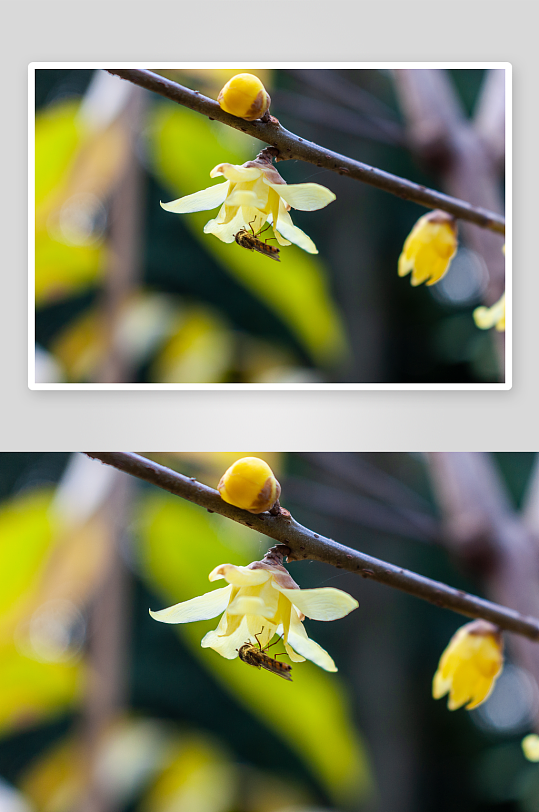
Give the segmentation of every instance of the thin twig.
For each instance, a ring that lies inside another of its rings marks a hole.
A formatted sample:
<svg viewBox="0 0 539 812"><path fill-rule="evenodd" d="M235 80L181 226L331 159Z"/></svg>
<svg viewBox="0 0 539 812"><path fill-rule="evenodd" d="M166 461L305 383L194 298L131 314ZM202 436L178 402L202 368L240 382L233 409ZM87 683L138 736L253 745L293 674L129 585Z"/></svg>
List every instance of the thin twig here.
<svg viewBox="0 0 539 812"><path fill-rule="evenodd" d="M432 209L441 209L457 217L501 234L505 234L505 221L502 216L441 193L339 154L303 139L283 128L275 118L264 124L261 120L247 121L224 112L217 102L150 71L139 69L127 69L117 70L109 69L109 72L185 106L208 117L240 130L270 145L278 150L277 160L302 160L363 182Z"/></svg>
<svg viewBox="0 0 539 812"><path fill-rule="evenodd" d="M317 560L391 586L440 606L470 617L487 619L501 628L524 636L533 640L539 640L539 620L482 599L389 563L374 558L315 533L296 522L285 509L275 517L268 513L252 514L224 502L216 490L134 453L118 452L91 452L88 456L153 484L203 507L212 512L218 513L251 528L276 540L289 548L288 559L294 561L308 559Z"/></svg>

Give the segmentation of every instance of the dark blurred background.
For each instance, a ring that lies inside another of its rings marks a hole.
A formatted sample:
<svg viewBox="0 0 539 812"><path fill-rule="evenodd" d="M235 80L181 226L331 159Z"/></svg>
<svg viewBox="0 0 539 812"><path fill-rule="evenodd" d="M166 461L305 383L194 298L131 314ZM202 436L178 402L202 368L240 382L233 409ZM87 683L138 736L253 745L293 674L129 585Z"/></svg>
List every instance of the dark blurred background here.
<svg viewBox="0 0 539 812"><path fill-rule="evenodd" d="M462 244L447 276L437 286L412 289L408 278L397 278L397 261L407 234L425 209L384 192L303 162L283 161L277 167L288 183L317 182L330 188L338 198L321 212L292 212L294 222L314 239L320 255L310 256L294 246L282 249L280 265L203 234L203 226L216 212L175 216L160 209L159 200L168 201L211 185L210 170L220 162L242 163L253 158L264 144L99 70L36 70L36 380L42 382L229 383L319 382L412 383L478 383L503 381L500 347L489 333L476 329L471 312L480 303L492 304L503 293L502 237L471 226L461 229ZM285 127L307 139L374 166L491 208L503 208L503 71L463 69L445 71L330 70L257 70L272 96L271 111ZM162 71L175 80L214 98L233 70Z"/></svg>
<svg viewBox="0 0 539 812"><path fill-rule="evenodd" d="M201 638L218 620L173 626L153 622L148 612L211 590L207 575L219 563L246 564L263 556L272 540L79 454L0 454L0 660L0 807L3 812L90 810L97 812L161 811L260 812L334 810L366 812L530 812L539 809L539 766L525 761L519 742L536 727L539 707L534 643L507 636L507 663L491 697L478 710L449 712L445 699L433 701L430 686L441 652L465 618L384 586L315 562L295 562L288 568L302 588L334 586L357 597L361 607L342 620L329 623L306 622L307 633L331 653L340 671L330 675L308 662L294 665L292 684L200 647ZM355 549L495 600L504 592L507 604L534 614L538 568L528 564L538 556L539 470L536 454L271 454L263 454L282 484L282 502L301 523ZM241 454L150 454L155 460L215 487L224 470ZM511 587L512 575L525 560L525 574Z"/></svg>

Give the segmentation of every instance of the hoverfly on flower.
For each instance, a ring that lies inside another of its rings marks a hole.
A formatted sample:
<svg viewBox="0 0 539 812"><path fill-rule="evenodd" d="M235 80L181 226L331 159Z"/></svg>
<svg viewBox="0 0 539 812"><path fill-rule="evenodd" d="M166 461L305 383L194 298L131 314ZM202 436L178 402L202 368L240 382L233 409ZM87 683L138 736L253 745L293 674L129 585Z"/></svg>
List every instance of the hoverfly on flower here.
<svg viewBox="0 0 539 812"><path fill-rule="evenodd" d="M235 236L236 243L242 247L252 251L256 251L276 261L280 261L279 252L278 248L270 245L266 242L258 239L265 229L262 229L255 234L250 223L250 233L246 228L242 228Z"/></svg>
<svg viewBox="0 0 539 812"><path fill-rule="evenodd" d="M263 668L287 680L292 681L290 674L291 670L291 666L272 657L267 654L268 647L275 644L270 644L263 648L258 639L258 635L254 634L258 645L254 645L248 641L237 650L239 658L244 662L259 669ZM262 635L263 628L260 633Z"/></svg>

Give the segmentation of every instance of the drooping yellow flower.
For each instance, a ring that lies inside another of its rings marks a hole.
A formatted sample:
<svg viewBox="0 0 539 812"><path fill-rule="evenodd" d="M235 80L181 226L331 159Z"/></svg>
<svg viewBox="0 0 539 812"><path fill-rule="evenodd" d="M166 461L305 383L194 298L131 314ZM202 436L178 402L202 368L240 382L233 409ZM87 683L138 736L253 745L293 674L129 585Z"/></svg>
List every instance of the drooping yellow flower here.
<svg viewBox="0 0 539 812"><path fill-rule="evenodd" d="M271 101L270 97L261 81L257 76L247 73L241 73L231 78L224 86L220 92L217 99L220 106L224 111L247 120L255 120L261 117L269 108Z"/></svg>
<svg viewBox="0 0 539 812"><path fill-rule="evenodd" d="M162 208L173 213L187 213L208 210L221 206L218 216L205 225L204 232L213 234L225 243L232 243L237 233L244 229L256 235L268 221L272 223L275 236L281 247L294 243L307 252L314 254L318 252L313 242L306 234L293 224L289 213L290 207L305 211L313 211L323 208L335 199L335 195L325 187L314 183L288 185L272 164L270 158L260 155L253 161L249 161L241 166L224 163L217 166L210 172L210 177L224 176L226 181L166 204L161 203Z"/></svg>
<svg viewBox="0 0 539 812"><path fill-rule="evenodd" d="M433 696L436 700L449 692L448 708L453 711L465 704L468 710L476 707L486 700L491 692L503 666L503 641L498 627L484 620L476 620L461 627L455 634L443 653L433 680Z"/></svg>
<svg viewBox="0 0 539 812"><path fill-rule="evenodd" d="M398 274L402 277L412 271L411 282L412 286L416 286L424 282L428 285L436 284L445 274L458 247L456 221L452 216L442 210L435 210L423 216L417 221L405 242L398 264Z"/></svg>
<svg viewBox="0 0 539 812"><path fill-rule="evenodd" d="M490 307L481 306L476 308L473 313L474 320L477 327L481 329L491 329L494 325L497 331L505 331L505 292L496 303Z"/></svg>
<svg viewBox="0 0 539 812"><path fill-rule="evenodd" d="M531 761L535 762L539 762L539 736L536 734L528 734L521 742L522 749L526 758Z"/></svg>
<svg viewBox="0 0 539 812"><path fill-rule="evenodd" d="M293 663L308 659L327 671L337 671L334 661L324 649L308 637L302 622L305 616L315 620L328 621L342 618L359 606L358 602L345 592L331 587L301 590L283 565L258 560L246 567L229 564L218 565L209 575L210 582L224 578L230 585L156 612L150 611L150 615L158 621L175 624L211 619L224 612L217 628L207 633L200 643L203 648L212 648L228 660L236 658L240 647L248 641L255 645L267 646L275 634L282 637L287 653Z"/></svg>
<svg viewBox="0 0 539 812"><path fill-rule="evenodd" d="M226 502L254 513L261 513L270 509L280 496L281 488L270 467L265 461L256 457L246 457L236 461L230 466L222 477L218 485L218 489L222 499Z"/></svg>

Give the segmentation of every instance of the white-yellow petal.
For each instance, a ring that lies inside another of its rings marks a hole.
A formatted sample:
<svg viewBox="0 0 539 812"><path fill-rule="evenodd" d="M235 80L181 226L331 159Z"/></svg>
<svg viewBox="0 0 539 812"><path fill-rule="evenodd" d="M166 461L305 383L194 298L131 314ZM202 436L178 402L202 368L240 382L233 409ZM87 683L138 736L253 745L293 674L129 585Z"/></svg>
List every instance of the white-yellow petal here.
<svg viewBox="0 0 539 812"><path fill-rule="evenodd" d="M313 640L309 638L303 626L295 612L291 612L291 617L290 628L288 636L288 643L296 652L317 665L327 671L334 672L338 670L333 660L327 652L318 644Z"/></svg>
<svg viewBox="0 0 539 812"><path fill-rule="evenodd" d="M235 235L245 226L245 222L241 207L239 208L232 219L224 223L220 213L218 217L209 221L204 227L204 233L213 234L225 243L230 243L234 242Z"/></svg>
<svg viewBox="0 0 539 812"><path fill-rule="evenodd" d="M227 197L227 205L234 206L250 206L261 210L266 204L268 198L264 199L258 196L254 190L237 188Z"/></svg>
<svg viewBox="0 0 539 812"><path fill-rule="evenodd" d="M319 184L313 183L289 184L272 184L268 183L279 195L283 199L291 206L297 210L310 211L318 210L323 208L336 199L335 194L325 187Z"/></svg>
<svg viewBox="0 0 539 812"><path fill-rule="evenodd" d="M242 566L227 564L222 564L215 568L208 577L210 581L214 581L224 577L229 583L239 587L246 586L253 586L262 584L270 578L270 573L266 570L262 568L258 569L252 569Z"/></svg>
<svg viewBox="0 0 539 812"><path fill-rule="evenodd" d="M227 195L230 185L228 181L223 183L216 184L211 187L183 197L168 203L164 203L160 202L161 207L166 211L179 214L210 210L223 204Z"/></svg>
<svg viewBox="0 0 539 812"><path fill-rule="evenodd" d="M275 618L275 610L267 606L261 597L253 596L244 596L240 593L232 603L228 607L227 611L229 614L244 615L254 615L269 619Z"/></svg>
<svg viewBox="0 0 539 812"><path fill-rule="evenodd" d="M155 612L149 610L150 615L156 620L166 623L183 623L211 619L222 613L227 608L232 590L232 584L189 600Z"/></svg>
<svg viewBox="0 0 539 812"><path fill-rule="evenodd" d="M213 178L222 175L232 182L239 183L253 181L257 180L262 175L262 170L255 167L244 167L240 165L234 165L227 163L223 163L213 168L209 176Z"/></svg>
<svg viewBox="0 0 539 812"><path fill-rule="evenodd" d="M314 620L327 621L335 620L344 617L359 606L358 601L344 591L335 588L327 587L312 589L284 589L274 585L283 594L306 616Z"/></svg>
<svg viewBox="0 0 539 812"><path fill-rule="evenodd" d="M282 235L286 239L300 247L308 253L317 254L318 251L313 241L300 229L293 224L289 214L280 210L277 223L274 229Z"/></svg>
<svg viewBox="0 0 539 812"><path fill-rule="evenodd" d="M238 655L238 650L243 644L249 640L249 632L246 618L243 618L239 625L231 635L218 635L216 630L207 633L201 642L201 647L206 648L211 648L227 659L235 659Z"/></svg>
<svg viewBox="0 0 539 812"><path fill-rule="evenodd" d="M294 649L287 643L285 643L285 649L289 657L292 662L305 662L305 657L302 656L294 651Z"/></svg>

